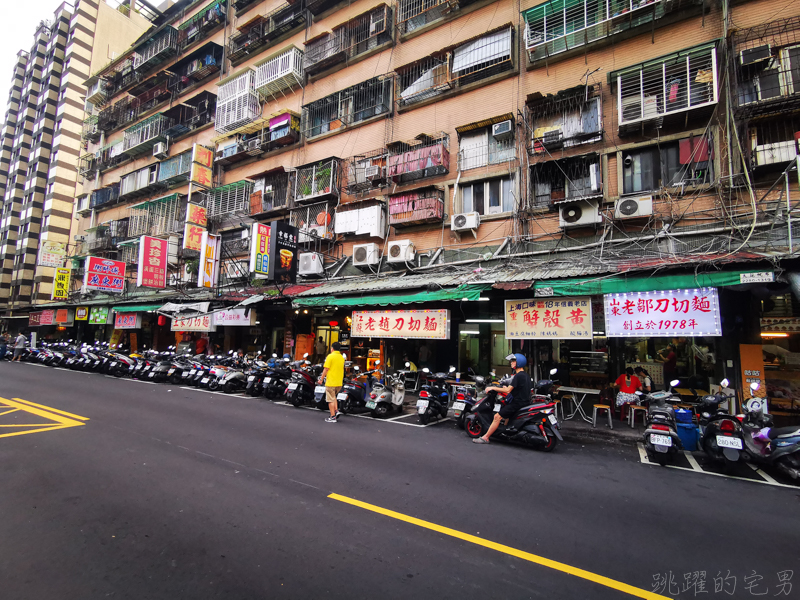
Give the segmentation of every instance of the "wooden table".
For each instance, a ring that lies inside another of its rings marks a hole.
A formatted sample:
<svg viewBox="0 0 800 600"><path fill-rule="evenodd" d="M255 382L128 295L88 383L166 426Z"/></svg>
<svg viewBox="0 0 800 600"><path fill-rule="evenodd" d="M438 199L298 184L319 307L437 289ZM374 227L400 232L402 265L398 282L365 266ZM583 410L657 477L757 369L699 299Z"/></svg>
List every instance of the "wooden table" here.
<svg viewBox="0 0 800 600"><path fill-rule="evenodd" d="M557 390L560 392L567 392L572 394L575 409L570 415L566 416L564 420L568 420L573 419L578 413L587 423L592 423L592 419L588 416L582 406L583 403L588 396L596 395L599 397L601 390L584 388L562 386Z"/></svg>

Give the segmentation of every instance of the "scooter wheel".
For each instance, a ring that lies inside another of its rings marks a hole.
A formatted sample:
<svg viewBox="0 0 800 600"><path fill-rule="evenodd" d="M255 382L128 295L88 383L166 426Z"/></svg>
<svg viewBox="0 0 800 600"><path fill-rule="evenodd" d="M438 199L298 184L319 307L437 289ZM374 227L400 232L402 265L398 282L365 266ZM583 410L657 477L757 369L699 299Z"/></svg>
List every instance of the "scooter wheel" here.
<svg viewBox="0 0 800 600"><path fill-rule="evenodd" d="M212 379L212 380L208 382L208 387L209 391L216 391L218 390L220 386L219 382L215 379Z"/></svg>
<svg viewBox="0 0 800 600"><path fill-rule="evenodd" d="M383 418L387 416L389 409L386 404L379 404L372 412L372 416L376 418Z"/></svg>
<svg viewBox="0 0 800 600"><path fill-rule="evenodd" d="M295 394L290 398L290 402L294 407L298 407L299 408L303 404L301 396L299 394Z"/></svg>
<svg viewBox="0 0 800 600"><path fill-rule="evenodd" d="M465 430L468 437L473 438L477 438L483 435L483 428L480 422L476 419L466 419L465 422Z"/></svg>
<svg viewBox="0 0 800 600"><path fill-rule="evenodd" d="M421 424L426 425L430 422L431 418L430 412L426 410L425 412L419 415L419 420Z"/></svg>
<svg viewBox="0 0 800 600"><path fill-rule="evenodd" d="M551 452L557 447L558 443L558 438L554 435L550 435L548 438L548 443L540 448L543 452Z"/></svg>

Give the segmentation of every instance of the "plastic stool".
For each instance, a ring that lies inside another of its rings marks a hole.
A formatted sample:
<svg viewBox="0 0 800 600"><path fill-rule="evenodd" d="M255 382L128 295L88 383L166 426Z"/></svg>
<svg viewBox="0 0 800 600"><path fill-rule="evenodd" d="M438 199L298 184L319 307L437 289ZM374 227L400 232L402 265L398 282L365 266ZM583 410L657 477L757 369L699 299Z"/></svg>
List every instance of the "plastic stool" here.
<svg viewBox="0 0 800 600"><path fill-rule="evenodd" d="M593 404L593 415L592 420L593 428L596 428L597 414L599 410L605 410L607 415L608 423L609 428L613 429L612 416L611 406L606 404Z"/></svg>
<svg viewBox="0 0 800 600"><path fill-rule="evenodd" d="M558 418L559 409L561 413L561 419L563 422L564 418L564 410L562 401L559 399L555 399L551 401L555 404L554 411L557 418Z"/></svg>
<svg viewBox="0 0 800 600"><path fill-rule="evenodd" d="M574 411L575 407L575 403L573 395L571 393L567 393L560 396L560 400L562 403L562 414L563 412L563 403L565 403L568 401L572 403L572 408Z"/></svg>
<svg viewBox="0 0 800 600"><path fill-rule="evenodd" d="M631 427L634 428L636 417L637 412L641 412L642 416L642 422L646 427L647 408L642 406L636 405L631 405L629 408L628 417L628 421Z"/></svg>

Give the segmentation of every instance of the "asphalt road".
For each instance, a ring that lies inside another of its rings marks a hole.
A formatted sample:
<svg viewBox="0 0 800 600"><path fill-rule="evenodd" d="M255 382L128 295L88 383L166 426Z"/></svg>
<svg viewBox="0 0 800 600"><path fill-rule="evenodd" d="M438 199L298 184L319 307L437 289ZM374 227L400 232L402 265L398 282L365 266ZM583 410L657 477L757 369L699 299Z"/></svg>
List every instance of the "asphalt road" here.
<svg viewBox="0 0 800 600"><path fill-rule="evenodd" d="M320 412L272 404L265 400L233 397L4 361L0 366L0 398L25 400L87 418L83 425L8 437L38 415L0 405L0 593L2 600L126 598L146 599L479 598L611 599L632 597L749 598L762 592L800 598L800 554L797 543L800 526L800 491L642 464L635 447L569 438L551 454L500 444L475 446L450 422L423 428L349 417L328 425ZM788 585L779 586L778 572L794 571ZM704 571L705 593L698 589Z"/></svg>

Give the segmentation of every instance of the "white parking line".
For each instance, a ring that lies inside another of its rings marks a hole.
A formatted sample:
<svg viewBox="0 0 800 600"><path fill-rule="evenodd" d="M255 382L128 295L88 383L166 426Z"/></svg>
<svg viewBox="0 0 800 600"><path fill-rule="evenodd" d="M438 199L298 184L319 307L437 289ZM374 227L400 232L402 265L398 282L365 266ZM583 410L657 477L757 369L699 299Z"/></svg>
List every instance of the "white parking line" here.
<svg viewBox="0 0 800 600"><path fill-rule="evenodd" d="M113 376L109 375L105 375L105 377L123 381L127 381L139 383L152 385L156 385L156 383L152 382L134 379L130 379L120 378Z"/></svg>
<svg viewBox="0 0 800 600"><path fill-rule="evenodd" d="M749 463L747 463L753 470L767 481L774 484L779 484L776 480L756 466Z"/></svg>
<svg viewBox="0 0 800 600"><path fill-rule="evenodd" d="M683 451L684 455L687 459L690 464L695 471L702 471L702 469L697 461L692 454L688 451Z"/></svg>
<svg viewBox="0 0 800 600"><path fill-rule="evenodd" d="M248 398L249 396L241 394L232 394L223 392L213 391L186 386L179 386L179 389L191 390L202 393L220 395L231 397L240 398Z"/></svg>

